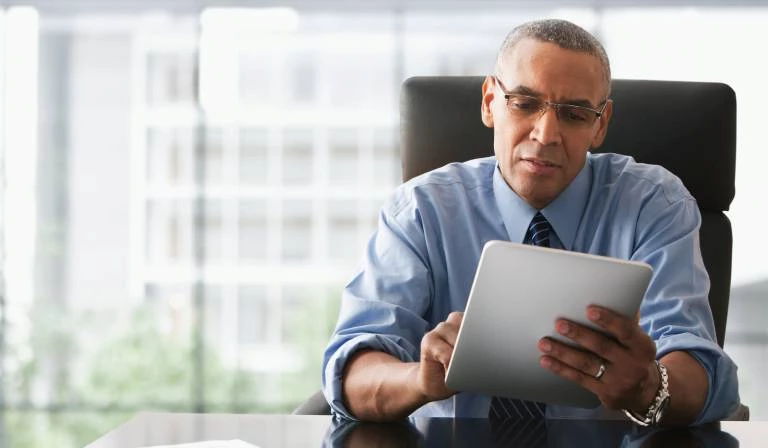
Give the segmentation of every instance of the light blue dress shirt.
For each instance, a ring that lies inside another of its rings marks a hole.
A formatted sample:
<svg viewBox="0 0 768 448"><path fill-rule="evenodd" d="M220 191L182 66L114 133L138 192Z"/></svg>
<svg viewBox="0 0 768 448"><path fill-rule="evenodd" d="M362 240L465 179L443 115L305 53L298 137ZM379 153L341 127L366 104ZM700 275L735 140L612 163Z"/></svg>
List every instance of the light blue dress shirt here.
<svg viewBox="0 0 768 448"><path fill-rule="evenodd" d="M384 351L406 362L418 361L421 338L454 311L464 311L482 248L490 239L523 242L529 223L537 211L520 198L502 179L494 157L454 163L415 178L398 187L381 211L377 230L369 242L359 270L344 289L338 323L324 355L323 390L336 415L354 419L343 403L341 381L344 365L352 353L365 347ZM645 262L653 267L653 275L640 309L640 324L656 343L659 358L672 351L686 350L702 363L709 377L708 397L696 423L723 419L737 408L739 402L736 366L717 344L712 315L708 303L709 279L700 253L699 232L701 217L696 203L679 179L661 167L637 163L630 157L614 154L588 154L585 166L568 187L541 212L552 225L551 247ZM421 406L412 416L487 417L491 397L460 392L453 397ZM604 408L584 409L561 406L547 406L548 417L597 418L609 414Z"/></svg>

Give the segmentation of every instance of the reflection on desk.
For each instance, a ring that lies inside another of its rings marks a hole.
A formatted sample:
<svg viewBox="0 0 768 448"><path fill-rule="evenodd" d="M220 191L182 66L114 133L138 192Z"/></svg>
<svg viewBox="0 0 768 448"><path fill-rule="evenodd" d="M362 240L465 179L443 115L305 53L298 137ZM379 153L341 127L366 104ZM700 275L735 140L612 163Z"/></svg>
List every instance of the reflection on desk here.
<svg viewBox="0 0 768 448"><path fill-rule="evenodd" d="M691 448L732 448L739 447L738 439L720 429L720 423L690 428L662 428L640 429L626 422L614 421L548 420L541 427L547 435L541 438L532 437L528 431L537 425L516 421L506 421L510 428L492 427L487 419L461 419L431 418L384 424L343 421L332 423L324 446L330 448L351 448L374 447L386 448L407 447L444 447L448 446L465 447L564 447L575 446L594 447L657 448L662 447ZM511 434L515 437L507 438Z"/></svg>
<svg viewBox="0 0 768 448"><path fill-rule="evenodd" d="M623 447L642 448L665 447L764 447L768 438L768 422L728 422L692 428L643 430L623 421L600 421L547 419L542 426L545 434L538 443L526 435L529 428L522 424L510 422L510 426L493 426L485 419L418 418L396 423L379 424L332 420L330 416L261 415L235 414L183 414L162 412L140 414L90 445L89 448L133 448L145 446L178 444L209 440L226 440L239 439L262 448L301 447L498 447L509 446L534 448L538 446L559 447ZM500 434L513 435L511 442L499 442Z"/></svg>

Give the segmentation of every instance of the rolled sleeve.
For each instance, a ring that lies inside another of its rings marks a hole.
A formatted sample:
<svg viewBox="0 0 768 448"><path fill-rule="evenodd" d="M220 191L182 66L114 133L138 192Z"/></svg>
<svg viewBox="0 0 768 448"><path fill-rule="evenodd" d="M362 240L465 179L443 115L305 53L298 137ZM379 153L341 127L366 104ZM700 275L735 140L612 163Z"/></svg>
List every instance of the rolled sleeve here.
<svg viewBox="0 0 768 448"><path fill-rule="evenodd" d="M701 217L695 202L692 198L686 197L677 201L663 202L656 207L648 207L640 219L648 219L639 234L638 245L633 258L647 262L653 267L654 273L641 308L640 324L656 343L658 359L672 351L686 351L699 361L707 373L709 387L704 407L696 420L696 424L723 419L735 411L739 404L738 383L735 364L716 342L713 318L708 299L709 280L700 251L699 232Z"/></svg>
<svg viewBox="0 0 768 448"><path fill-rule="evenodd" d="M678 351L685 351L694 357L706 371L708 379L708 393L704 406L694 424L701 424L724 419L734 413L738 408L740 401L738 389L737 366L729 356L715 342L690 334L679 334L657 341L657 356L660 358L671 352Z"/></svg>
<svg viewBox="0 0 768 448"><path fill-rule="evenodd" d="M338 323L325 352L322 376L324 394L336 415L349 419L356 419L344 405L342 385L344 368L351 355L362 349L371 349L387 353L405 362L418 361L421 339L428 329L428 322L421 316L430 304L432 287L431 277L425 262L423 232L418 225L418 220L404 218L400 215L409 213L408 209L395 208L391 205L384 208L380 216L378 229L370 241L360 270L344 289Z"/></svg>
<svg viewBox="0 0 768 448"><path fill-rule="evenodd" d="M371 349L388 353L406 362L414 361L418 358L413 356L413 348L409 349L402 347L411 345L401 338L369 334L362 334L347 340L337 347L330 347L326 353L327 358L323 375L323 392L333 411L336 415L353 420L357 420L347 409L343 402L342 377L345 364L355 352L365 349Z"/></svg>

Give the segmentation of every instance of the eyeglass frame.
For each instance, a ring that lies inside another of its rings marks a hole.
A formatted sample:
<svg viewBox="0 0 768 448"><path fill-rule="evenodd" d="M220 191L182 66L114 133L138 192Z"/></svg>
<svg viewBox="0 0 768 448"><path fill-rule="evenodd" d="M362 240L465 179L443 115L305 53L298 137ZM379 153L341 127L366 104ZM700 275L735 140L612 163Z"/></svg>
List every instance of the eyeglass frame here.
<svg viewBox="0 0 768 448"><path fill-rule="evenodd" d="M605 109L611 100L606 98L598 110L590 107L565 103L558 103L544 100L535 96L516 93L509 91L497 75L491 75L497 85L504 95L505 101L509 110L509 102L511 97L526 98L540 102L541 106L538 110L539 116L541 116L551 107L554 109L559 122L562 122L559 114L561 106L586 110L595 113L595 120L590 123L588 123L584 126L591 126L603 116Z"/></svg>

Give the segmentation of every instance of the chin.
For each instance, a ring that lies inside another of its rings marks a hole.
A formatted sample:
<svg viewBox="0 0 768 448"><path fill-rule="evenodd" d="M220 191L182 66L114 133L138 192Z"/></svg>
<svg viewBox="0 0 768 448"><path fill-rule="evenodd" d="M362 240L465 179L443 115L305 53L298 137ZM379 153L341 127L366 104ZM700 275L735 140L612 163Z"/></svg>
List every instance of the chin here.
<svg viewBox="0 0 768 448"><path fill-rule="evenodd" d="M541 186L522 189L521 191L515 190L528 204L538 209L542 209L556 198L558 194L549 189L542 189Z"/></svg>

